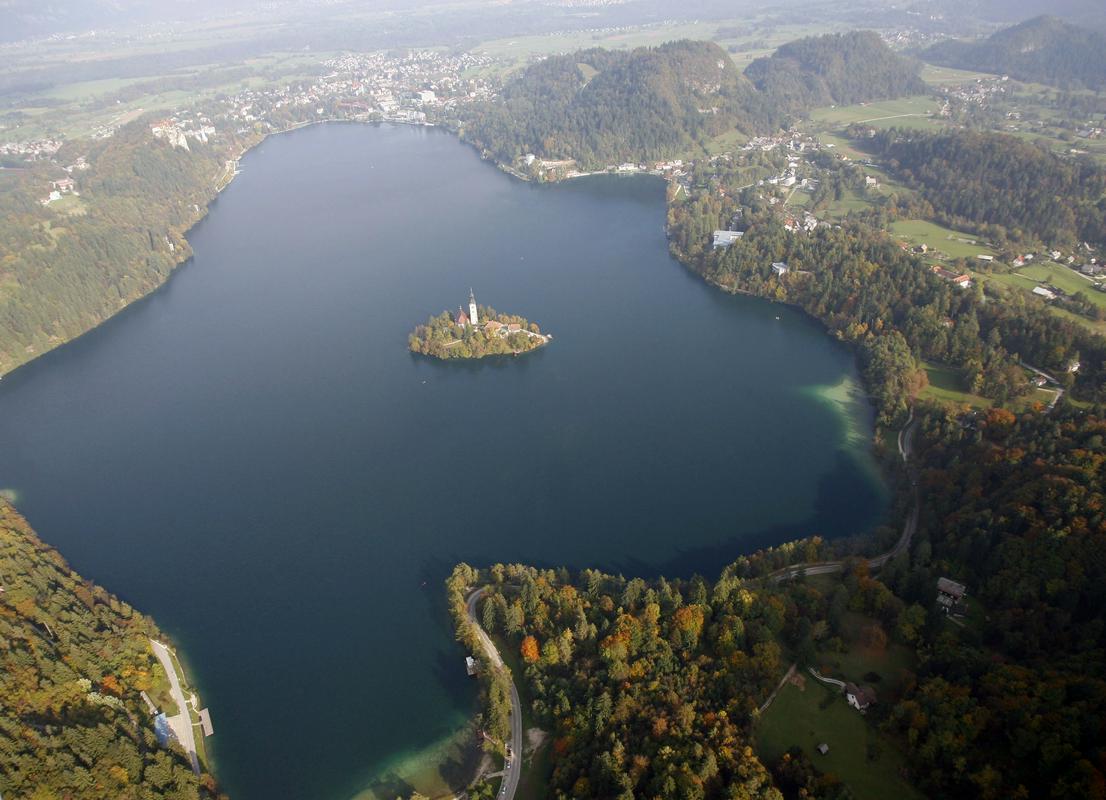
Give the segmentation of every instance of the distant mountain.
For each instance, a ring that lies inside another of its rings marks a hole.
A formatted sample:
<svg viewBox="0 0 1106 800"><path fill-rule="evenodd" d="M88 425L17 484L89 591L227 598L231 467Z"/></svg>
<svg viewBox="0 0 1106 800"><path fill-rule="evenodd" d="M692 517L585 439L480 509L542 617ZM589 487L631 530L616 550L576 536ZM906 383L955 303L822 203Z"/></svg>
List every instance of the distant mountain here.
<svg viewBox="0 0 1106 800"><path fill-rule="evenodd" d="M652 48L640 48L630 51L587 50L550 58L532 66L504 88L501 98L473 110L463 122L463 136L502 162L511 163L528 152L547 159L571 158L588 167L670 156L706 138L736 127L749 130L771 124L772 112L722 48L710 42L679 41Z"/></svg>
<svg viewBox="0 0 1106 800"><path fill-rule="evenodd" d="M754 60L744 72L759 90L792 111L833 104L851 104L926 92L926 86L918 76L920 64L895 53L873 31L855 31L847 33L805 38L783 45L771 56Z"/></svg>
<svg viewBox="0 0 1106 800"><path fill-rule="evenodd" d="M1100 89L1106 87L1106 34L1064 22L1056 17L1040 16L996 33L981 42L945 41L932 46L922 53L922 58L930 63L964 69L1006 74L1020 80L1044 83L1064 88L1081 88Z"/></svg>
<svg viewBox="0 0 1106 800"><path fill-rule="evenodd" d="M1106 28L1106 5L1100 0L920 0L909 9L915 14L928 17L934 15L947 20L985 20L992 23L1010 24L1043 14L1059 17L1069 22L1093 26L1102 29Z"/></svg>

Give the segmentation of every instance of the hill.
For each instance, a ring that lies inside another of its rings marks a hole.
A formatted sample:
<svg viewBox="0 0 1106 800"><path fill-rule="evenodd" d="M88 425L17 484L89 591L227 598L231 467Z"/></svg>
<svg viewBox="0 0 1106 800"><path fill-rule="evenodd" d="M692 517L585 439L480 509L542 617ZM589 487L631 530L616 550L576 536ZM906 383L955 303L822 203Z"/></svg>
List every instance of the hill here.
<svg viewBox="0 0 1106 800"><path fill-rule="evenodd" d="M500 99L474 109L462 122L462 136L504 163L511 163L529 152L546 159L574 159L583 166L600 167L623 161L667 157L735 126L746 131L766 127L775 116L721 48L710 42L679 41L652 48L640 48L627 52L592 49L550 58L532 66L505 87Z"/></svg>
<svg viewBox="0 0 1106 800"><path fill-rule="evenodd" d="M848 33L809 37L785 44L771 56L757 59L747 67L745 74L761 92L769 96L774 103L794 112L831 104L846 105L927 92L926 86L918 76L920 64L894 53L873 31L853 31Z"/></svg>
<svg viewBox="0 0 1106 800"><path fill-rule="evenodd" d="M24 519L0 498L0 707L0 794L6 797L142 800L156 798L191 800L217 797L211 776L195 777L184 754L157 746L152 719L139 692L146 691L157 699L167 681L152 652L149 638L164 639L152 620L74 572L55 550L39 541Z"/></svg>
<svg viewBox="0 0 1106 800"><path fill-rule="evenodd" d="M1081 241L1106 242L1106 170L1090 161L1064 159L1018 138L1002 134L973 132L946 132L934 134L893 130L880 133L863 144L881 157L894 172L911 185L917 188L941 215L952 224L1001 226L1004 230L991 232L1018 240L1028 235L1050 244L1074 245Z"/></svg>
<svg viewBox="0 0 1106 800"><path fill-rule="evenodd" d="M1052 16L1040 16L996 33L981 42L948 41L935 44L922 53L922 58L930 63L957 68L1009 75L1020 80L1049 84L1064 88L1080 88L1099 89L1106 87L1106 61L1101 57L1106 48L1106 34L1065 22Z"/></svg>

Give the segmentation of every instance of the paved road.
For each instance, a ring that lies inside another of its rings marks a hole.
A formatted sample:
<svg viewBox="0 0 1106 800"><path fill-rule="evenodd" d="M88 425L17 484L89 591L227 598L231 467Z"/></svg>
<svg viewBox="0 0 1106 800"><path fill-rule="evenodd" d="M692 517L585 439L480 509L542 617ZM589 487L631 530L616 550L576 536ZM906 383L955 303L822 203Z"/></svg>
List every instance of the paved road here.
<svg viewBox="0 0 1106 800"><path fill-rule="evenodd" d="M910 417L898 437L898 447L912 484L914 503L905 523L903 531L898 541L889 551L868 560L869 567L877 569L907 550L917 529L920 513L920 495L916 475L909 465L909 458L912 452L915 423L912 408ZM770 580L779 581L796 577L801 573L807 575L827 574L841 572L844 568L844 561L829 561L793 565L771 573L767 576Z"/></svg>
<svg viewBox="0 0 1106 800"><path fill-rule="evenodd" d="M194 773L198 776L201 772L196 749L193 729L189 709L167 646L151 639L150 641L154 652L165 670L170 681L172 697L179 710L178 714L167 719L170 725L185 751L188 753Z"/></svg>
<svg viewBox="0 0 1106 800"><path fill-rule="evenodd" d="M496 800L513 800L521 777L522 757L523 750L521 705L516 686L512 678L510 682L511 722L510 759L505 766L501 788ZM494 643L481 626L476 613L477 604L486 591L485 587L470 594L467 600L467 613L476 630L478 637L487 657L497 669L507 669Z"/></svg>

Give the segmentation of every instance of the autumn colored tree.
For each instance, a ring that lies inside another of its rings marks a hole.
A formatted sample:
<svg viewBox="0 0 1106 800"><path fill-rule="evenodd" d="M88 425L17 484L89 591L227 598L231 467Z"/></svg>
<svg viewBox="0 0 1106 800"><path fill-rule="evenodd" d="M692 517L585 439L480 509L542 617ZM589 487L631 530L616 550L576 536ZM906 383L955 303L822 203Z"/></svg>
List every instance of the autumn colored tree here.
<svg viewBox="0 0 1106 800"><path fill-rule="evenodd" d="M535 663L539 660L541 655L539 645L537 639L533 636L526 636L522 641L520 647L520 652L524 660L528 663Z"/></svg>

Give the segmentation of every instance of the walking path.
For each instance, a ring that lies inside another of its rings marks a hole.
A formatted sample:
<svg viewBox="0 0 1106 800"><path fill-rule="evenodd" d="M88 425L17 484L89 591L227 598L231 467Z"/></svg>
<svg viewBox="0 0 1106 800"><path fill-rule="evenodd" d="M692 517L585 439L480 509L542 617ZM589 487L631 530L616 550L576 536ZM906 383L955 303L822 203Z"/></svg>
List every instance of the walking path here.
<svg viewBox="0 0 1106 800"><path fill-rule="evenodd" d="M792 663L776 687L762 705L758 708L758 714L763 714L771 704L779 692L787 682L794 674L798 663Z"/></svg>
<svg viewBox="0 0 1106 800"><path fill-rule="evenodd" d="M521 706L517 689L512 677L510 683L510 692L511 710L510 714L511 736L507 758L503 772L503 778L497 800L513 800L521 777L522 755L523 751ZM466 601L467 615L474 626L481 644L488 658L496 669L504 669L510 674L491 638L483 629L478 620L476 613L476 605L488 589L482 588L471 593Z"/></svg>
<svg viewBox="0 0 1106 800"><path fill-rule="evenodd" d="M197 753L189 708L184 695L176 668L173 664L171 655L167 646L159 642L150 639L154 653L162 665L170 681L172 697L178 708L178 713L171 717L167 717L167 721L175 735L189 757L193 771L197 775L201 774L200 764Z"/></svg>
<svg viewBox="0 0 1106 800"><path fill-rule="evenodd" d="M835 686L843 691L845 688L845 682L840 680L826 677L822 675L813 667L808 667L809 673L819 681L828 685Z"/></svg>

